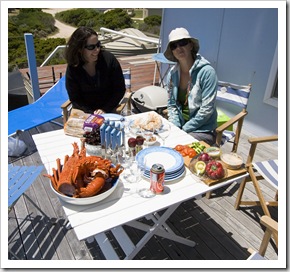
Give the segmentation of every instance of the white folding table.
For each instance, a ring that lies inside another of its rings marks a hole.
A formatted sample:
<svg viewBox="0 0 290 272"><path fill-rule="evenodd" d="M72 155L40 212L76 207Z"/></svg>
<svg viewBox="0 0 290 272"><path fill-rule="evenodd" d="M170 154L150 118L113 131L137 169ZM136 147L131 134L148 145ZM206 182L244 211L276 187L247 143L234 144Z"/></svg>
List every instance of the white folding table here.
<svg viewBox="0 0 290 272"><path fill-rule="evenodd" d="M218 184L209 187L195 176L186 168L185 174L176 181L167 183L163 194L157 195L152 198L143 198L136 193L136 184L129 183L122 175L115 191L108 197L100 202L91 205L79 206L60 201L67 217L79 240L88 239L93 237L98 243L107 259L120 259L114 251L105 234L105 231L110 230L119 242L126 255L126 259L133 259L136 255L154 234L190 246L195 246L195 242L176 235L166 224L166 221L179 205L181 203L189 199L199 198L207 192L230 184L234 182L239 182L248 174L243 174ZM80 143L80 139L65 135L63 129L35 135L33 137L42 161L45 166L48 173L52 174L52 167L56 168L56 158L63 160L64 156L72 154L72 143L76 142ZM177 127L173 127L171 134L165 141L166 146L173 147L178 144L192 143L195 139ZM128 225L146 232L143 238L135 246L122 228L122 225ZM149 226L138 221L142 217L150 218L154 222L154 226ZM143 179L138 183L142 186L150 186L148 180ZM133 119L147 113L142 113L137 115L132 115ZM161 216L156 212L167 209ZM168 122L165 118L163 121Z"/></svg>

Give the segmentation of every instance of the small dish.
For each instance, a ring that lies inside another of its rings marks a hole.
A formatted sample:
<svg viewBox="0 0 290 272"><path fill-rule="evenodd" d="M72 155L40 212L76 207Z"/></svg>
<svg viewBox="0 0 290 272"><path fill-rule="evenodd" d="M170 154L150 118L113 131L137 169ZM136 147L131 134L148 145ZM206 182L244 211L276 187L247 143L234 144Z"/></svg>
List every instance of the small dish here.
<svg viewBox="0 0 290 272"><path fill-rule="evenodd" d="M151 145L150 146L155 144L157 141L157 137L155 136L150 136L152 137L148 140L145 140L145 144L147 145Z"/></svg>
<svg viewBox="0 0 290 272"><path fill-rule="evenodd" d="M228 169L236 170L237 169L241 168L241 167L243 164L243 160L241 156L235 153L223 153L225 154L221 154L221 160Z"/></svg>
<svg viewBox="0 0 290 272"><path fill-rule="evenodd" d="M220 148L216 147L210 147L206 148L202 151L208 154L209 156L210 154L210 157L214 159L218 159L220 158L220 154L221 154Z"/></svg>

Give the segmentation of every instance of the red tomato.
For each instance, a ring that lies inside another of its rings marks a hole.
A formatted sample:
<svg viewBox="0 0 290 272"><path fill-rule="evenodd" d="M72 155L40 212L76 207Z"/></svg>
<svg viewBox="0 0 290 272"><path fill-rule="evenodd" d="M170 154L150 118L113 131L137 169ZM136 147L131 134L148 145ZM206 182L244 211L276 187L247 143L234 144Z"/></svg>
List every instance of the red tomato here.
<svg viewBox="0 0 290 272"><path fill-rule="evenodd" d="M180 151L184 149L184 146L182 145L178 145L174 148L176 151Z"/></svg>
<svg viewBox="0 0 290 272"><path fill-rule="evenodd" d="M194 158L192 157L196 156L196 154L197 154L195 150L191 149L192 150L189 150L188 155L190 158Z"/></svg>

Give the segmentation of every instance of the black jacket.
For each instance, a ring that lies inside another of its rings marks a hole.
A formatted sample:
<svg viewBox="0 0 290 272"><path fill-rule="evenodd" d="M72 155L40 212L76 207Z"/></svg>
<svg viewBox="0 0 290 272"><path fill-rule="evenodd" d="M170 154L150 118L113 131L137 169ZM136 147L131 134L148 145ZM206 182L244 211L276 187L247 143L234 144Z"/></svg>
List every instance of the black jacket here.
<svg viewBox="0 0 290 272"><path fill-rule="evenodd" d="M66 72L66 86L69 98L71 100L73 107L81 110L87 113L93 113L97 109L101 109L107 112L112 112L115 107L117 106L124 95L126 89L122 70L118 61L114 55L107 51L101 51L99 54L98 60L96 64L96 75L93 77L89 76L82 66L82 65L75 67L68 65Z"/></svg>

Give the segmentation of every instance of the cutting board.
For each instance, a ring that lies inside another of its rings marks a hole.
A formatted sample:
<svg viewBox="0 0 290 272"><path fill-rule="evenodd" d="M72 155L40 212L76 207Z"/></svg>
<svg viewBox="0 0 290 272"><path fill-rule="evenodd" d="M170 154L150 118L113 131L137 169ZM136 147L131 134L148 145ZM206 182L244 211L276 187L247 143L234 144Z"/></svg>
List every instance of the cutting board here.
<svg viewBox="0 0 290 272"><path fill-rule="evenodd" d="M207 178L202 178L201 180L206 184L209 186L210 186L223 182L232 178L240 175L246 173L246 169L244 165L239 169L235 170L234 170L226 168L227 174L224 178L218 180L214 180ZM183 157L185 166L188 167L192 158L190 158L187 156L185 157ZM209 145L202 141L200 143L205 146L208 147L209 147Z"/></svg>

